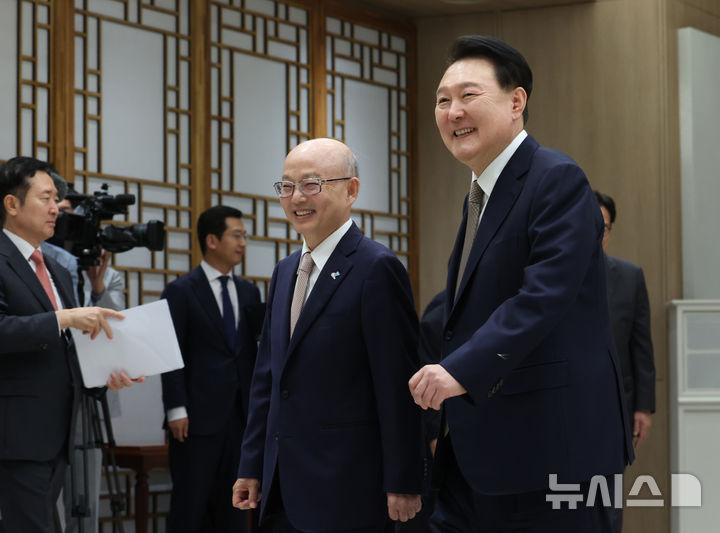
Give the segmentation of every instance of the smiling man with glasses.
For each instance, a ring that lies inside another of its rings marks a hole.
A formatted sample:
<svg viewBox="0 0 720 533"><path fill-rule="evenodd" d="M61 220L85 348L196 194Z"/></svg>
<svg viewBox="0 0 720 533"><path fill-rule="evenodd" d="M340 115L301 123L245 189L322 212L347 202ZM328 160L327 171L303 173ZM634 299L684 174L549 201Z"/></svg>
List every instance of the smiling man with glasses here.
<svg viewBox="0 0 720 533"><path fill-rule="evenodd" d="M349 217L359 189L355 156L341 141L318 139L299 144L286 158L281 181L273 184L286 215L304 241L302 249L279 262L272 276L265 322L253 379L249 416L233 498L234 506L245 509L260 507L263 531L286 532L346 531L380 533L393 529L390 520L407 521L419 511L423 476L423 450L420 415L405 387L412 373L416 354L418 324L407 272L393 252L364 236Z"/></svg>

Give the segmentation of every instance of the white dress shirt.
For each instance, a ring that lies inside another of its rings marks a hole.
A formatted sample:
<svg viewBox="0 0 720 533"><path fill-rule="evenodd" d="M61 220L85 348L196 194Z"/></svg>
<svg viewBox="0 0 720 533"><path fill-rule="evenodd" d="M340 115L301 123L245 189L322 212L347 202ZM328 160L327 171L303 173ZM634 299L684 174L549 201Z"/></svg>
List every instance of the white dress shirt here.
<svg viewBox="0 0 720 533"><path fill-rule="evenodd" d="M209 282L217 303L221 316L223 315L222 288L220 277L225 275L229 276L227 286L235 318L237 324L238 314L238 297L232 271L225 274L213 267L204 260L202 260L200 265Z"/></svg>
<svg viewBox="0 0 720 533"><path fill-rule="evenodd" d="M478 177L473 171L472 176L472 181L476 181L484 193L483 204L478 222L481 220L487 204L497 181L500 175L511 158L524 140L528 135L526 131L522 130L511 142L486 168Z"/></svg>
<svg viewBox="0 0 720 533"><path fill-rule="evenodd" d="M239 306L237 292L233 276L231 271L225 274L213 267L203 259L200 266L208 280L216 301L221 317L223 314L222 291L221 275L229 275L227 286L237 325ZM170 422L188 417L187 413L186 406L180 406L167 410L167 420Z"/></svg>
<svg viewBox="0 0 720 533"><path fill-rule="evenodd" d="M305 240L303 241L302 254L310 251L314 265L309 277L304 301L306 302L322 270L341 239L345 235L352 225L352 218L348 220L319 244L318 244L314 250L310 250Z"/></svg>
<svg viewBox="0 0 720 533"><path fill-rule="evenodd" d="M36 264L30 257L36 249L30 243L3 227L4 232L17 248L21 254L28 262L30 266L35 274L37 268ZM56 287L52 274L49 269L46 268L51 284L58 310L64 309L64 305ZM58 322L58 332L61 333L59 321ZM37 248L40 252L42 254L41 248Z"/></svg>

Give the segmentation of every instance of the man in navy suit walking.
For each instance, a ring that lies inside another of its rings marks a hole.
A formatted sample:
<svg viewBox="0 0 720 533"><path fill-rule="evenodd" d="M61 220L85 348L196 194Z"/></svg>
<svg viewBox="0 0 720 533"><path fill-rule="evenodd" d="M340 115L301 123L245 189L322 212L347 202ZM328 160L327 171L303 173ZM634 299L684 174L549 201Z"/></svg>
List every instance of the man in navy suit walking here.
<svg viewBox="0 0 720 533"><path fill-rule="evenodd" d="M249 388L257 349L257 310L260 305L259 290L249 282L234 275L231 269L242 261L246 248L246 232L240 210L226 206L214 206L202 213L198 219L197 232L204 259L198 267L168 285L162 295L168 302L185 367L162 375L163 400L167 415L167 425L172 435L169 445L169 461L173 484L168 531L181 533L245 531L247 516L231 506L231 492L239 459L240 446L247 416Z"/></svg>
<svg viewBox="0 0 720 533"><path fill-rule="evenodd" d="M303 248L281 261L274 270L251 392L250 411L233 498L233 504L242 509L259 507L265 532L383 532L392 526L388 519L406 521L419 511L423 477L423 447L420 412L404 388L415 368L418 323L407 272L392 251L362 235L349 216L359 188L355 155L341 142L329 139L316 139L299 144L286 157L282 179L274 185L286 215L303 239Z"/></svg>
<svg viewBox="0 0 720 533"><path fill-rule="evenodd" d="M594 195L581 168L567 155L540 146L524 129L533 74L521 53L492 37L466 36L454 42L448 67L438 87L435 114L440 135L453 156L472 170L471 188L449 265L441 363L423 367L409 382L415 401L423 408L443 409L446 423L437 446L436 463L439 491L432 523L433 531L507 531L588 533L610 530L611 511L598 496L594 505L553 509L547 497L555 479L587 497L591 477L602 476L612 492L613 474L621 473L632 451L623 404L620 369L613 347L607 309L604 261L601 246L603 224Z"/></svg>

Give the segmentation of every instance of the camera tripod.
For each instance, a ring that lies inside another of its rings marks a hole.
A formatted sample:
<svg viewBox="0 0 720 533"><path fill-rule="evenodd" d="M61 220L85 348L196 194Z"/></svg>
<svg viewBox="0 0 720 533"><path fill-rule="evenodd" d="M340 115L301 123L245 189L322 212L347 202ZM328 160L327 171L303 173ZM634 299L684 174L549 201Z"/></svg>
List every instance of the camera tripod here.
<svg viewBox="0 0 720 533"><path fill-rule="evenodd" d="M121 514L125 507L121 492L118 472L115 456L115 443L105 389L84 390L81 394L78 423L81 428L81 440L75 444L74 450L80 452L80 474L75 465L71 465L70 491L71 503L71 516L77 519L78 533L86 533L84 519L92 516L90 499L95 497L90 493L90 466L94 449L102 450L102 465L109 497L112 515L113 533L124 533ZM73 458L77 460L76 452Z"/></svg>

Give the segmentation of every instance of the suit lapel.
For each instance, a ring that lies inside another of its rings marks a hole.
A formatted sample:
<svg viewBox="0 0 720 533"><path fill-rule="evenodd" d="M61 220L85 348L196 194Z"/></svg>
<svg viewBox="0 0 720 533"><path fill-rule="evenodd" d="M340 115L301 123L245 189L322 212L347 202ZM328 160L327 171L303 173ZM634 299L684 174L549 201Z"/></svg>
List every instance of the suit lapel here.
<svg viewBox="0 0 720 533"><path fill-rule="evenodd" d="M616 260L612 256L605 255L606 265L607 278L606 282L608 287L608 303L610 306L614 302L614 298L619 272L618 274L617 264Z"/></svg>
<svg viewBox="0 0 720 533"><path fill-rule="evenodd" d="M352 261L348 258L356 249L363 236L361 232L354 223L340 241L324 266L306 302L300 315L286 353L291 353L302 339L312 325L317 319L333 295L343 283L348 276L353 267ZM294 286L288 291L292 294ZM340 273L333 277L331 273Z"/></svg>
<svg viewBox="0 0 720 533"><path fill-rule="evenodd" d="M238 306L236 320L236 345L239 348L244 340L241 336L245 329L244 322L246 322L247 318L244 313L245 305L245 300L241 292L240 286L241 282L241 278L233 274L233 280L234 280L237 297Z"/></svg>
<svg viewBox="0 0 720 533"><path fill-rule="evenodd" d="M464 273L456 295L455 304L461 297L471 276L482 256L518 198L524 184L524 178L530 166L530 162L534 153L538 147L538 143L529 135L518 148L500 174L482 215ZM464 222L468 214L464 214Z"/></svg>
<svg viewBox="0 0 720 533"><path fill-rule="evenodd" d="M192 288L203 310L207 315L217 333L224 341L229 350L223 326L223 320L216 299L206 275L199 265L191 273Z"/></svg>
<svg viewBox="0 0 720 533"><path fill-rule="evenodd" d="M453 296L445 298L445 305L446 309L445 316L449 316L449 313L454 304L456 294L457 282L457 278L459 274L459 264L462 254L467 223L468 211L468 202L469 194L466 194L463 206L463 215L451 256L448 265L448 280L445 294Z"/></svg>
<svg viewBox="0 0 720 533"><path fill-rule="evenodd" d="M49 271L62 302L63 308L72 308L76 306L75 299L72 294L73 290L72 283L68 283L69 279L69 276L59 275L59 269L65 269L58 263L51 258L45 257L44 259L47 270Z"/></svg>
<svg viewBox="0 0 720 533"><path fill-rule="evenodd" d="M273 334L272 339L272 343L278 343L278 353L282 354L283 360L283 366L288 353L290 321L290 312L295 283L301 255L301 251L298 251L288 257L286 265L281 265L278 271L277 276L272 305L274 311L273 318L276 324L272 329Z"/></svg>
<svg viewBox="0 0 720 533"><path fill-rule="evenodd" d="M4 232L0 231L0 250L6 257L9 268L13 270L23 281L45 311L55 311L42 285L26 259L22 255L10 239L6 236Z"/></svg>

